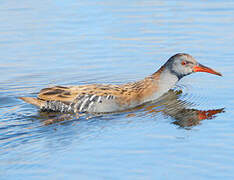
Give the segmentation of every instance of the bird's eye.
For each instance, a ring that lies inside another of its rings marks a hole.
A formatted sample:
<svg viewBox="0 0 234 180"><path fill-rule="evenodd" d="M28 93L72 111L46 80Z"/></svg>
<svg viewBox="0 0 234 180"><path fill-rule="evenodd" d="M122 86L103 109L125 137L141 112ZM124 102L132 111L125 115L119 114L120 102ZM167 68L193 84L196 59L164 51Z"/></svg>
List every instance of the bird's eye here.
<svg viewBox="0 0 234 180"><path fill-rule="evenodd" d="M186 65L188 63L186 61L182 61L181 63L182 65Z"/></svg>

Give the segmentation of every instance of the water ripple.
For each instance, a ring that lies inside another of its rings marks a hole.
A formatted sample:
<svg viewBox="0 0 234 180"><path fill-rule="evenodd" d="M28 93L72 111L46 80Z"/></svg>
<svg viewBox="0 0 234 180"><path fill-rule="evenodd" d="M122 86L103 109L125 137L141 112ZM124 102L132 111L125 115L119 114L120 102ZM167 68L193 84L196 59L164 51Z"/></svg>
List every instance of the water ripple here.
<svg viewBox="0 0 234 180"><path fill-rule="evenodd" d="M36 179L61 179L61 173L67 179L110 179L114 177L121 179L151 179L156 176L160 179L180 179L186 177L193 179L233 179L234 161L229 157L234 157L233 144L233 82L233 38L234 34L233 17L234 2L226 0L222 1L157 1L153 0L141 1L52 1L29 1L22 3L14 1L1 1L0 24L0 131L0 169L1 179ZM225 75L221 78L197 73L184 79L171 91L158 100L130 110L113 114L95 115L86 115L79 118L73 116L39 112L36 108L17 99L20 96L35 96L40 89L54 85L78 85L90 83L124 83L141 79L157 70L169 57L178 52L183 52L191 54L201 63L221 71Z"/></svg>

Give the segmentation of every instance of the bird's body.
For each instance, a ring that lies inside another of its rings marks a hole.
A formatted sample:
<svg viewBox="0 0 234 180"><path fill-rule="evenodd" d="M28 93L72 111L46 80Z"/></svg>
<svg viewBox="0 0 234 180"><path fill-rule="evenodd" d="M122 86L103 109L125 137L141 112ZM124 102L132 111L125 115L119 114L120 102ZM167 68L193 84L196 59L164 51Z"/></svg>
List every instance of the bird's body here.
<svg viewBox="0 0 234 180"><path fill-rule="evenodd" d="M179 79L188 74L192 73L194 69L187 72L180 69L181 67L185 66L184 62L194 63L198 69L197 62L190 55L186 54L176 54L169 59L158 71L142 80L136 82L118 85L92 84L88 85L74 86L70 86L66 87L62 86L57 86L49 88L42 89L39 93L37 98L27 97L21 97L21 99L27 102L37 106L42 110L65 112L80 112L103 113L113 112L120 111L135 107L147 102L157 99L165 93L174 86ZM205 72L209 72L214 74L221 75L213 70L202 65L198 67L202 67ZM177 61L181 61L180 62L179 66ZM201 69L196 71L202 71Z"/></svg>
<svg viewBox="0 0 234 180"><path fill-rule="evenodd" d="M50 110L64 112L93 112L97 113L102 112L110 112L121 111L126 109L135 107L144 103L155 99L161 96L165 92L171 88L169 87L163 87L167 89L159 89L158 85L161 80L160 77L160 73L157 73L139 81L125 84L118 85L104 84L95 84L76 86L70 86L66 87L62 86L57 86L49 88L42 89L39 93L37 98L23 98L24 100L35 101L34 105L38 106L43 110Z"/></svg>

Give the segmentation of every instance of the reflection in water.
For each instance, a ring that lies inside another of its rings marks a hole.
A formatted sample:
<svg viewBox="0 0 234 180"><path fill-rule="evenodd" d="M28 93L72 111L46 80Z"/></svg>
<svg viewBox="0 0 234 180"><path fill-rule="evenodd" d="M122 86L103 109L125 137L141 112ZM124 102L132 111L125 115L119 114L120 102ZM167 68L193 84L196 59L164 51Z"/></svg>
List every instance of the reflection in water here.
<svg viewBox="0 0 234 180"><path fill-rule="evenodd" d="M188 107L192 105L192 103L179 99L179 97L182 93L182 91L175 91L171 90L163 96L157 104L152 105L145 108L146 113L157 113L159 112L158 107L164 107L159 111L164 114L169 116L175 119L176 120L172 123L181 127L189 127L194 126L200 124L201 119L202 120L208 119L212 119L214 118L216 114L224 112L224 108L208 110L203 110L191 109Z"/></svg>
<svg viewBox="0 0 234 180"><path fill-rule="evenodd" d="M191 109L188 107L192 106L192 103L186 101L179 98L182 93L182 90L178 91L170 90L163 96L155 102L150 104L146 104L142 106L126 111L123 111L129 113L127 117L137 116L137 112L141 110L143 110L144 114L147 115L156 115L160 112L175 119L176 120L172 123L176 125L177 125L181 127L189 127L194 126L200 124L201 119L202 120L209 119L213 119L217 113L218 114L224 112L224 108L208 110L203 110ZM83 116L87 119L99 116L105 116L105 114L87 114L65 114L53 112L40 112L41 117L45 118L47 119L42 121L44 125L48 125L59 122L66 121L76 120Z"/></svg>

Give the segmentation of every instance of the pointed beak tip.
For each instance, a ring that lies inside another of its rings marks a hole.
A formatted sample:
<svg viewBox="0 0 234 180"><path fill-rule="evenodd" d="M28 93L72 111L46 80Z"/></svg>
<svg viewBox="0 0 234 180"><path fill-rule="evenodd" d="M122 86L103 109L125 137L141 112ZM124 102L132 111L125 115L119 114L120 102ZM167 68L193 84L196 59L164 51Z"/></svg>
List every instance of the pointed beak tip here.
<svg viewBox="0 0 234 180"><path fill-rule="evenodd" d="M207 72L209 73L220 76L222 77L223 75L219 72L212 70L214 72Z"/></svg>
<svg viewBox="0 0 234 180"><path fill-rule="evenodd" d="M224 76L222 74L210 68L200 64L196 65L198 66L194 66L193 70L195 71L193 72L205 72L213 74L220 76Z"/></svg>
<svg viewBox="0 0 234 180"><path fill-rule="evenodd" d="M223 77L221 76L224 76L220 73L216 71L212 71L214 72L207 72L209 73Z"/></svg>

